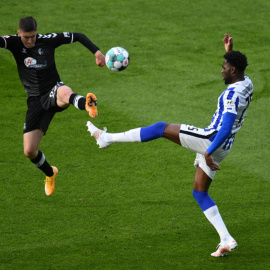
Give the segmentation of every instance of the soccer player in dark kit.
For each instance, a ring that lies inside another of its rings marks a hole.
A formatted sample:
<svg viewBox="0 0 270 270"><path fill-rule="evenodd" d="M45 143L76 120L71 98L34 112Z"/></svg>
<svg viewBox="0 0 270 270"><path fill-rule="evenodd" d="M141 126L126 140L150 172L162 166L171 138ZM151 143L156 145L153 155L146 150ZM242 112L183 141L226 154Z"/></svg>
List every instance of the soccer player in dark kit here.
<svg viewBox="0 0 270 270"><path fill-rule="evenodd" d="M69 44L75 42L79 42L94 54L98 66L103 67L105 63L105 58L97 46L90 41L84 34L67 32L61 33L52 33L44 35L37 33L37 21L32 17L24 17L19 22L19 29L16 35L9 35L0 37L0 47L11 51L16 61L20 79L28 95L27 104L28 109L24 126L24 133L23 137L24 149L24 154L36 165L38 169L42 170L46 176L45 183L45 193L49 196L54 192L55 184L55 178L58 172L57 168L49 164L46 159L44 154L38 149L42 138L45 134L55 113L63 111L71 104L81 110L86 110L93 119L97 116L97 100L95 94L89 93L84 97L75 93L61 81L60 77L56 68L55 59L55 49L64 44Z"/></svg>

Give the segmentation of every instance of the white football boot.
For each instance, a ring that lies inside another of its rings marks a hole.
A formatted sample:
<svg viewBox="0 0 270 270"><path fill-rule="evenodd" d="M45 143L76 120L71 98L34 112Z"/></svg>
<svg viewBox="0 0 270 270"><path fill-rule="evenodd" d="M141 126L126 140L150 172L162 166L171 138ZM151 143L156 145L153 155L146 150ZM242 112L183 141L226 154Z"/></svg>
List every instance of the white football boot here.
<svg viewBox="0 0 270 270"><path fill-rule="evenodd" d="M99 129L95 126L94 126L92 122L88 121L86 125L88 128L88 130L91 134L96 140L98 145L99 145L99 148L107 148L110 144L105 141L104 137L107 130L105 127L103 131Z"/></svg>
<svg viewBox="0 0 270 270"><path fill-rule="evenodd" d="M211 256L216 257L222 257L226 255L229 251L232 251L238 247L238 245L236 241L232 238L231 240L224 244L219 243L217 251L211 254Z"/></svg>

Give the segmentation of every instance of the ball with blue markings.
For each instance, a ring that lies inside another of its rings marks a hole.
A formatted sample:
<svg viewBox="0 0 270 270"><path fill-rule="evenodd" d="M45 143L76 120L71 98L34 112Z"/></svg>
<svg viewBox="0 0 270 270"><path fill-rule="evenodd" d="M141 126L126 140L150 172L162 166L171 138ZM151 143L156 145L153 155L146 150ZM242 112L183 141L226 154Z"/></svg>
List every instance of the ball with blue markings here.
<svg viewBox="0 0 270 270"><path fill-rule="evenodd" d="M124 48L120 47L113 47L106 53L105 60L107 66L110 70L119 72L127 68L129 64L130 61L129 54Z"/></svg>

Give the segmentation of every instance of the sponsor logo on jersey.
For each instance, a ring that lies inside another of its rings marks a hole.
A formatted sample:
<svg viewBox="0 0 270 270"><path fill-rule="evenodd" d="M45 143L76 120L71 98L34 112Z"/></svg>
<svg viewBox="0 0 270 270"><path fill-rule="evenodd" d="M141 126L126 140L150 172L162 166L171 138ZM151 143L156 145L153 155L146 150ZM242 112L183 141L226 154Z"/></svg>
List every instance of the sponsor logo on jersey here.
<svg viewBox="0 0 270 270"><path fill-rule="evenodd" d="M38 51L39 55L43 55L44 53L41 47L40 49L39 47Z"/></svg>
<svg viewBox="0 0 270 270"><path fill-rule="evenodd" d="M231 109L233 109L235 107L235 103L231 100L227 100L224 105L224 108Z"/></svg>
<svg viewBox="0 0 270 270"><path fill-rule="evenodd" d="M23 48L22 51L22 53L27 53L27 52L26 48Z"/></svg>
<svg viewBox="0 0 270 270"><path fill-rule="evenodd" d="M24 59L24 64L27 66L25 67L39 69L45 68L47 67L47 63L46 61L42 64L37 64L37 63L36 59L35 59L31 57L28 57Z"/></svg>
<svg viewBox="0 0 270 270"><path fill-rule="evenodd" d="M25 63L26 67L30 67L34 65L36 65L37 62L36 59L35 59L31 57L28 57L24 59L24 65Z"/></svg>

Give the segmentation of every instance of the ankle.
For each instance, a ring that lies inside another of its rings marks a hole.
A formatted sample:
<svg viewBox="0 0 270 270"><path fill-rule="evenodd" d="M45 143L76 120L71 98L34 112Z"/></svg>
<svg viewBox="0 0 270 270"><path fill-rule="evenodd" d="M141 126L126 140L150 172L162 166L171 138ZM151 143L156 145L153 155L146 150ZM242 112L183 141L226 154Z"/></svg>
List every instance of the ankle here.
<svg viewBox="0 0 270 270"><path fill-rule="evenodd" d="M232 236L227 232L228 233L226 233L220 237L221 244L225 244L230 241L234 240Z"/></svg>

